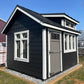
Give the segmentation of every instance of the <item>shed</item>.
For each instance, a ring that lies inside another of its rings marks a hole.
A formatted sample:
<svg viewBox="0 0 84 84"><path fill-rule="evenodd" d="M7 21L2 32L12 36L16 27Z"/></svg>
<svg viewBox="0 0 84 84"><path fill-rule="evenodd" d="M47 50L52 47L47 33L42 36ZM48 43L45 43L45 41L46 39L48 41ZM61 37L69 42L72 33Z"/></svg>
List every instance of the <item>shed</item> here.
<svg viewBox="0 0 84 84"><path fill-rule="evenodd" d="M76 31L76 25L80 23L79 22L71 17L64 13L52 13L40 14L28 9L21 6L17 5L7 22L7 23L4 28L3 27L2 33L7 35L7 62L6 67L29 75L43 80L47 79L57 74L61 73L66 70L71 68L72 67L76 66L79 62L78 51L78 43L77 36L81 33L78 31Z"/></svg>

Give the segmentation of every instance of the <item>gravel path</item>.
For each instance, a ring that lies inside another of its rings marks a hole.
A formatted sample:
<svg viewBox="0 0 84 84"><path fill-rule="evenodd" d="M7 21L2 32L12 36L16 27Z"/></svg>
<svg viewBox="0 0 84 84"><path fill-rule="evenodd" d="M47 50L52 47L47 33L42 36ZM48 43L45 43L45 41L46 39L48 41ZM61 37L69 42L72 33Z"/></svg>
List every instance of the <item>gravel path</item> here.
<svg viewBox="0 0 84 84"><path fill-rule="evenodd" d="M43 81L39 79L32 77L22 73L9 69L5 69L5 71L15 75L28 80L33 82L37 84L45 84L54 79L55 79L64 74L75 68L79 66L79 64L75 66L61 73L50 78L45 81Z"/></svg>

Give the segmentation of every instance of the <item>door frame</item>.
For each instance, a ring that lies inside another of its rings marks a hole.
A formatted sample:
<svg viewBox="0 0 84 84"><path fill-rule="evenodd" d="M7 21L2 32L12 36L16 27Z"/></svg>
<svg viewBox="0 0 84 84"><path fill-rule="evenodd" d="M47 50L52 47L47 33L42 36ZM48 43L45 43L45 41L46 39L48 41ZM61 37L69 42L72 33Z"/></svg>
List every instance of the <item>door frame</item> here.
<svg viewBox="0 0 84 84"><path fill-rule="evenodd" d="M51 68L50 57L50 52L49 54L50 50L50 33L53 32L58 32L60 35L60 56L61 66L60 64L61 68L61 71L63 71L63 67L62 58L62 32L57 30L52 30L48 29L48 77L50 77Z"/></svg>

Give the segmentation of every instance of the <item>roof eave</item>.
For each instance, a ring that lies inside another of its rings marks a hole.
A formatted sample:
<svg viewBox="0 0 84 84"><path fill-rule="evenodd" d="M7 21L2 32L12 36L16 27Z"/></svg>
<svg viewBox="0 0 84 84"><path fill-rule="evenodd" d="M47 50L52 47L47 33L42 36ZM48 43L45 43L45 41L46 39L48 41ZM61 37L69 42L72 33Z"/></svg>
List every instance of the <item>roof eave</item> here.
<svg viewBox="0 0 84 84"><path fill-rule="evenodd" d="M49 28L57 29L61 31L64 31L73 33L79 35L80 33L73 31L69 31L69 30L58 27L45 23L41 21L27 12L17 6L16 7L9 19L6 24L1 33L4 34L6 32L4 32L8 25L11 20L16 12L18 10L31 18L40 24Z"/></svg>
<svg viewBox="0 0 84 84"><path fill-rule="evenodd" d="M72 18L65 14L54 15L44 14L41 16L46 17L63 17L70 20L75 23L78 24L79 24L79 21L76 20Z"/></svg>

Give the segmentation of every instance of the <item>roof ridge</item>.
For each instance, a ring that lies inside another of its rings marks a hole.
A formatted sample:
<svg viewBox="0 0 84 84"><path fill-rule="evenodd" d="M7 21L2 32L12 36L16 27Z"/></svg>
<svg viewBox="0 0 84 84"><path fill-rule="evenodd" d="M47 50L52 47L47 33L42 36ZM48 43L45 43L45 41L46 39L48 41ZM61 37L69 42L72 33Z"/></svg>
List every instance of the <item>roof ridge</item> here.
<svg viewBox="0 0 84 84"><path fill-rule="evenodd" d="M56 26L56 29L62 30L64 30L59 28L63 28L65 27L63 27L59 24L55 22L48 19L49 18L44 17L40 14L29 9L21 6L19 5L17 5L9 18L6 25L5 26L2 31L2 33L5 33L5 31L9 23L13 17L16 12L17 11L18 11L28 16L40 24L47 27L54 27L55 28ZM74 31L71 29L68 30L73 31L73 33L75 32L78 32L74 30ZM68 28L63 29L65 30L63 31L67 31ZM77 33L77 34L78 34L79 33Z"/></svg>
<svg viewBox="0 0 84 84"><path fill-rule="evenodd" d="M65 13L39 13L42 15L65 15L79 23L79 21L78 21L67 14Z"/></svg>
<svg viewBox="0 0 84 84"><path fill-rule="evenodd" d="M57 26L61 26L56 22L52 21L51 20L47 18L42 16L41 14L31 10L27 8L23 7L19 5L17 5L17 7L23 8L33 13L37 14L37 16L40 16L38 17L43 18L39 20L42 21L42 19L44 19L48 21L49 22L56 24ZM29 13L29 12L28 11L28 13Z"/></svg>

